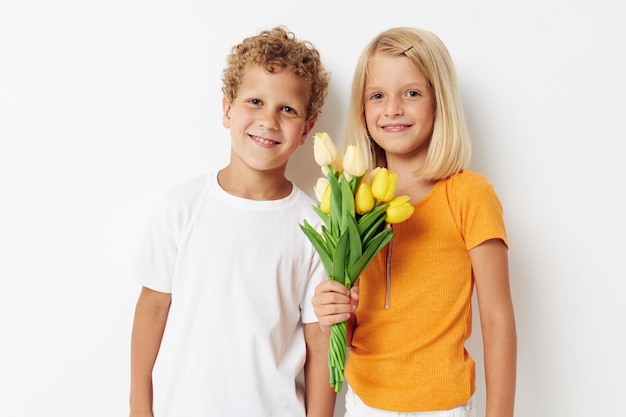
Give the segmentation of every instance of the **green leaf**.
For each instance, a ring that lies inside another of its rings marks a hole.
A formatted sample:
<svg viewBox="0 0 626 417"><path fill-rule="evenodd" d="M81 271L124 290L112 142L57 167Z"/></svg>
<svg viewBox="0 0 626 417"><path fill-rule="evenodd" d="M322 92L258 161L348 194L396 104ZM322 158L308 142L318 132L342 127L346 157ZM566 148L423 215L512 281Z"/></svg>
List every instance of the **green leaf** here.
<svg viewBox="0 0 626 417"><path fill-rule="evenodd" d="M346 257L348 249L348 245L349 235L344 233L340 238L335 249L332 265L332 273L331 277L332 279L340 282L345 285L346 265Z"/></svg>
<svg viewBox="0 0 626 417"><path fill-rule="evenodd" d="M339 184L341 189L341 202L342 206L341 209L342 213L341 226L341 232L344 233L349 229L349 223L350 219L357 221L354 219L355 213L355 205L354 196L351 188L349 182L344 178L346 177L341 177L341 180Z"/></svg>
<svg viewBox="0 0 626 417"><path fill-rule="evenodd" d="M320 206L313 206L313 209L316 213L322 220L326 226L326 227L330 227L330 216L323 212L319 207Z"/></svg>
<svg viewBox="0 0 626 417"><path fill-rule="evenodd" d="M395 234L391 228L386 228L381 231L365 245L363 253L366 254L372 253L374 255L378 253L392 238Z"/></svg>
<svg viewBox="0 0 626 417"><path fill-rule="evenodd" d="M329 175L328 178L331 189L330 207L331 231L335 236L339 236L339 228L341 224L342 212L341 189L338 181L336 175Z"/></svg>
<svg viewBox="0 0 626 417"><path fill-rule="evenodd" d="M326 243L319 234L305 219L304 221L304 225L300 225L300 227L305 234L316 250L320 258L327 275L329 275L332 270L333 264L333 260L330 253L326 247Z"/></svg>
<svg viewBox="0 0 626 417"><path fill-rule="evenodd" d="M334 256L335 249L338 241L338 236L334 236L328 229L322 226L322 234L331 255L332 256Z"/></svg>
<svg viewBox="0 0 626 417"><path fill-rule="evenodd" d="M381 217L384 219L386 215L385 211L386 211L388 204L384 204L376 206L372 211L367 213L363 214L359 220L358 225L360 235L364 235L367 231L371 229L372 225L378 221Z"/></svg>
<svg viewBox="0 0 626 417"><path fill-rule="evenodd" d="M359 176L361 177L353 177L350 182L350 186L352 194L354 195L358 184L363 176Z"/></svg>
<svg viewBox="0 0 626 417"><path fill-rule="evenodd" d="M359 234L357 226L356 221L353 217L347 216L349 220L347 221L348 227L347 233L350 237L349 242L348 264L348 270L355 264L362 255L362 243L361 238ZM352 285L356 277L350 275L350 288Z"/></svg>
<svg viewBox="0 0 626 417"><path fill-rule="evenodd" d="M385 245L389 243L395 234L390 228L386 228L374 237L366 247L362 256L357 263L350 268L349 275L352 277L359 277L376 255L383 249Z"/></svg>
<svg viewBox="0 0 626 417"><path fill-rule="evenodd" d="M382 231L385 226L385 217L387 216L380 216L376 221L370 228L366 230L366 233L362 236L361 237L363 244L367 244L371 239L372 237L381 231Z"/></svg>

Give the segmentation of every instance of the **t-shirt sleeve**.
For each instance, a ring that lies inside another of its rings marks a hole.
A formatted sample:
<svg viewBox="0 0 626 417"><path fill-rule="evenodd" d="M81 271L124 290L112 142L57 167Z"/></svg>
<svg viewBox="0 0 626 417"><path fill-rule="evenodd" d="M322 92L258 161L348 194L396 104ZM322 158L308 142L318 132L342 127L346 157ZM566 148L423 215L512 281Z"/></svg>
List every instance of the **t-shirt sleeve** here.
<svg viewBox="0 0 626 417"><path fill-rule="evenodd" d="M451 202L455 207L457 222L464 238L467 250L470 250L490 239L501 239L508 248L508 244L502 206L493 186L483 175L474 173L467 173L467 175L454 182Z"/></svg>
<svg viewBox="0 0 626 417"><path fill-rule="evenodd" d="M171 293L174 270L178 251L176 240L168 227L165 218L165 211L161 208L157 208L148 220L143 237L136 252L133 267L135 280L141 285L160 292Z"/></svg>

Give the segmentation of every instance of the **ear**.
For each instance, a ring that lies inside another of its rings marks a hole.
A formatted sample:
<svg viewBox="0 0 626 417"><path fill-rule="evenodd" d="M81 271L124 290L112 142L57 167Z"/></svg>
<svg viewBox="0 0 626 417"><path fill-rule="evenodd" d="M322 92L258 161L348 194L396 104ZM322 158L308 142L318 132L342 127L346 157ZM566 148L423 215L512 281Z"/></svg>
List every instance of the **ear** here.
<svg viewBox="0 0 626 417"><path fill-rule="evenodd" d="M316 122L317 121L314 120L306 122L301 140L300 146L301 144L302 146L305 142L308 136L308 135L314 126Z"/></svg>
<svg viewBox="0 0 626 417"><path fill-rule="evenodd" d="M225 97L224 97L222 101L223 111L223 126L226 128L230 128L230 111L232 107L232 104L230 100Z"/></svg>

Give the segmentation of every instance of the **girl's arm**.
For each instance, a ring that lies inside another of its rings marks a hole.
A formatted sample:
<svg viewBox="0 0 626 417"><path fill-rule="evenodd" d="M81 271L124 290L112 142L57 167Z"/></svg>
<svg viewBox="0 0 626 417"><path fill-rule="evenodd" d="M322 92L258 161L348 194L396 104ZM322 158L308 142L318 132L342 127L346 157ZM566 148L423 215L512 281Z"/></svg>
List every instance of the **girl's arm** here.
<svg viewBox="0 0 626 417"><path fill-rule="evenodd" d="M512 417L514 413L514 403L516 383L517 340L513 305L510 291L507 248L501 239L491 239L469 251L476 285L484 350L484 361L486 385L486 417Z"/></svg>
<svg viewBox="0 0 626 417"><path fill-rule="evenodd" d="M329 340L328 334L324 333L321 328L317 323L306 323L304 327L307 354L304 368L307 417L332 417L334 413L336 394L329 382L328 358Z"/></svg>
<svg viewBox="0 0 626 417"><path fill-rule="evenodd" d="M130 417L153 417L152 406L153 397L152 380L152 371L160 346L171 303L171 294L159 292L143 287L136 306L131 341L131 373L130 396Z"/></svg>

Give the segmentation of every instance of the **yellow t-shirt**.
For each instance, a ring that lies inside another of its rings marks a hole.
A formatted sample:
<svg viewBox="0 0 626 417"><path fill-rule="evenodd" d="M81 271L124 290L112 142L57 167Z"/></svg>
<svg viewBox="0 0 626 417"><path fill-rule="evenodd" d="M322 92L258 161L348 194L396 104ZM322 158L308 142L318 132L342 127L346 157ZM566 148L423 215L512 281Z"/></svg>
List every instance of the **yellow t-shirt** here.
<svg viewBox="0 0 626 417"><path fill-rule="evenodd" d="M475 365L464 345L472 330L472 309L471 300L474 282L468 251L489 239L498 238L507 243L501 204L492 186L482 175L466 170L448 179L439 181L427 196L415 205L415 211L410 220L393 226L397 236L373 261L361 277L359 306L356 312L357 322L346 368L346 379L357 395L370 407L401 412L446 410L467 402L475 390ZM387 257L391 250L389 277L387 280Z"/></svg>

